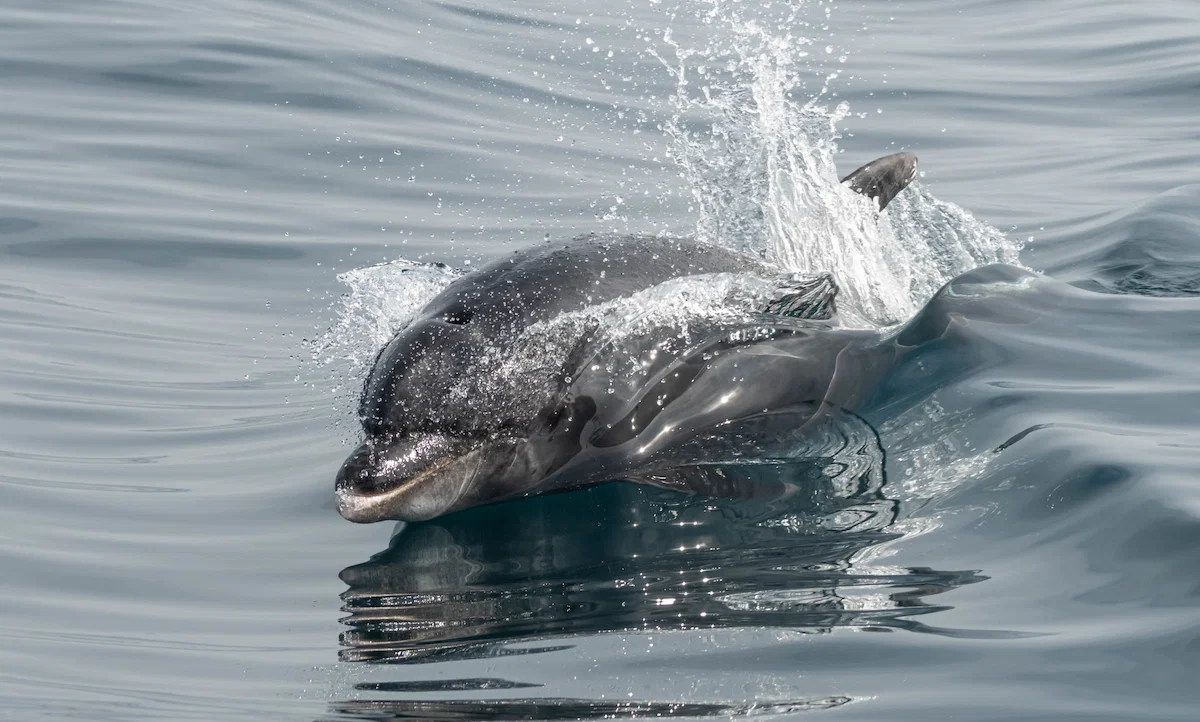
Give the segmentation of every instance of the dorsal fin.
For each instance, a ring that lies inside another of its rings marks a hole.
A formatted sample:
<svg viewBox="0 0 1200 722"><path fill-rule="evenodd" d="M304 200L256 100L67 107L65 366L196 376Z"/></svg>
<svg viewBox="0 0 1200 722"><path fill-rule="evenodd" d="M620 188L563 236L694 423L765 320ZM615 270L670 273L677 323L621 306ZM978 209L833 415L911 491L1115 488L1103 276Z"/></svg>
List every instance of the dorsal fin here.
<svg viewBox="0 0 1200 722"><path fill-rule="evenodd" d="M813 276L796 275L780 286L778 296L770 301L763 312L795 318L819 320L831 320L836 312L834 302L839 290L831 275L826 273Z"/></svg>
<svg viewBox="0 0 1200 722"><path fill-rule="evenodd" d="M842 183L849 183L852 190L877 201L881 212L891 200L915 178L918 160L916 155L910 152L901 152L873 160L842 179Z"/></svg>

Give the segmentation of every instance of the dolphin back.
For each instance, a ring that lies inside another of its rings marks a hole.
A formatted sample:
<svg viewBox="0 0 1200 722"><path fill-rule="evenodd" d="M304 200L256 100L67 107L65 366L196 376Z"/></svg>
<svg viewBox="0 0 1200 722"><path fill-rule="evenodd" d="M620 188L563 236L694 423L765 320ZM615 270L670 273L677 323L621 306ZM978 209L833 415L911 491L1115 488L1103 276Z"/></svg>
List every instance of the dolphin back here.
<svg viewBox="0 0 1200 722"><path fill-rule="evenodd" d="M568 312L633 294L675 278L712 273L767 272L769 265L756 257L721 246L668 237L590 234L568 241L521 249L457 280L427 304L417 319L440 319L459 324L478 324L489 328L525 326Z"/></svg>

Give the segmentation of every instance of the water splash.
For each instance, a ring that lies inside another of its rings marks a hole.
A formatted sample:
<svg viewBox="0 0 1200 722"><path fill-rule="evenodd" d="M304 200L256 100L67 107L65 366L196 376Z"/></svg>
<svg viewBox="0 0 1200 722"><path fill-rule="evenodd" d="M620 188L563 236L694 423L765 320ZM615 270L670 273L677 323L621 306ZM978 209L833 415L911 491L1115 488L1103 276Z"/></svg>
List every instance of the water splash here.
<svg viewBox="0 0 1200 722"><path fill-rule="evenodd" d="M838 182L838 123L849 114L848 106L825 107L844 57L827 36L829 4L804 2L766 6L722 0L683 0L671 12L701 19L700 32L683 39L671 27L652 33L659 41L646 51L671 73L676 83L664 127L670 153L691 195L697 238L768 257L787 272L811 275L830 272L840 286L841 323L853 327L890 326L908 318L949 279L971 268L993 262L1016 263L1019 245L954 205L939 200L918 184L899 195L881 215L869 201ZM374 354L426 301L458 275L449 269L401 261L353 271L338 277L352 288L337 310L338 320L311 354L317 368L336 366L346 395L365 374ZM538 349L556 348L595 322L632 331L657 322L686 332L690 322L719 321L722 312L745 313L749 307L730 308L729 289L705 294L699 283L668 284L637 295L635 314L620 303L526 331L533 359L521 354L492 359L489 369L510 382L541 371L551 356ZM682 307L692 319L676 317Z"/></svg>
<svg viewBox="0 0 1200 722"><path fill-rule="evenodd" d="M822 104L841 71L832 68L835 48L819 36L827 31L828 5L799 3L784 8L715 0L686 0L676 12L701 17L706 32L686 42L667 31L661 35L661 47L648 50L675 77L672 117L665 127L672 156L691 192L698 238L767 256L788 270L806 273L830 272L842 285L843 299L861 310L874 324L886 326L905 320L950 278L974 267L994 262L1017 263L1020 245L958 207L939 200L919 184L899 196L884 213L840 183L836 164L838 123L850 113L845 102L831 109Z"/></svg>
<svg viewBox="0 0 1200 722"><path fill-rule="evenodd" d="M314 378L336 375L336 382L332 390L337 404L358 395L361 382L378 352L400 328L406 325L425 304L461 274L441 264L428 264L399 260L352 270L338 275L338 280L349 287L349 291L340 298L335 306L336 321L310 347L308 374Z"/></svg>

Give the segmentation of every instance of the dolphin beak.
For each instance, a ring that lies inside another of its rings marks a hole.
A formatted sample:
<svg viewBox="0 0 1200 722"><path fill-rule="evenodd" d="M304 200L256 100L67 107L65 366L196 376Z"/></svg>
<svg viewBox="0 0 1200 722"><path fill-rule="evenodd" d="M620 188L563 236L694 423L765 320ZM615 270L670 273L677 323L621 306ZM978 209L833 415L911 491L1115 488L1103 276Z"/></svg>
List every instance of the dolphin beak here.
<svg viewBox="0 0 1200 722"><path fill-rule="evenodd" d="M398 438L372 438L360 445L346 460L338 473L335 486L338 511L347 520L360 523L370 523L389 519L405 521L423 521L450 511L471 487L479 467L479 454L473 453L468 443L442 434L421 434Z"/></svg>

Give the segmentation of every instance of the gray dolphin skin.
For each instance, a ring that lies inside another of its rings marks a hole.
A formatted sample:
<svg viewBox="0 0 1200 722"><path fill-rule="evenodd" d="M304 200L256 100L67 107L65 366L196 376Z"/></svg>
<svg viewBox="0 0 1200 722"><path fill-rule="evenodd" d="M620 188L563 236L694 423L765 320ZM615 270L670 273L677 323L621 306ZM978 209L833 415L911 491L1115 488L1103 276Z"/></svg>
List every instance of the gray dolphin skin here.
<svg viewBox="0 0 1200 722"><path fill-rule="evenodd" d="M915 179L918 160L916 155L910 152L900 152L874 160L851 173L841 180L855 191L877 202L881 211L906 187Z"/></svg>
<svg viewBox="0 0 1200 722"><path fill-rule="evenodd" d="M354 522L419 521L466 508L518 497L621 480L707 495L746 497L789 495L786 484L738 474L719 462L743 458L775 458L803 453L806 435L832 412L853 412L897 353L873 332L848 330L835 324L836 286L828 276L782 278L780 271L757 257L689 240L636 236L587 236L565 243L541 245L519 251L452 282L381 350L364 385L358 413L367 439L346 459L335 480L340 515ZM740 316L686 316L687 309L647 328L600 322L594 310L625 302L636 310L642 293L674 281L720 282L734 273L776 283L777 292ZM871 162L846 178L852 188L885 206L914 176L916 157L906 152Z"/></svg>

